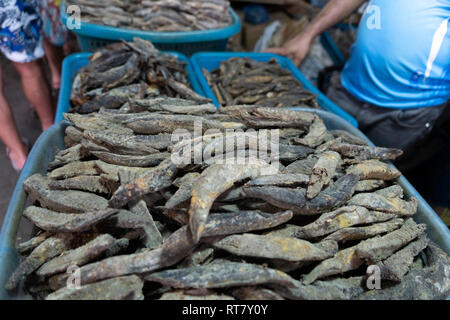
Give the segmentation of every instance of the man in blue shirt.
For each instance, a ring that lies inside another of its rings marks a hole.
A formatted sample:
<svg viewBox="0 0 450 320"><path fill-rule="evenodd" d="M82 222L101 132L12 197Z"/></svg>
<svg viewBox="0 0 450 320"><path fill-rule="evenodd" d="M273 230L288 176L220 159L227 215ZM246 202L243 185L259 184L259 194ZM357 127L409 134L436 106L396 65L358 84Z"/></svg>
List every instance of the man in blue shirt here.
<svg viewBox="0 0 450 320"><path fill-rule="evenodd" d="M442 120L450 95L450 0L371 0L368 4L359 26L357 39L351 50L351 55L342 72L333 75L327 95L342 108L351 114L358 120L360 127L376 145L401 148L405 151L405 160L415 155L437 122ZM284 47L271 49L270 52L288 56L299 66L307 55L316 36L346 18L363 4L365 0L331 0L302 33L287 43Z"/></svg>

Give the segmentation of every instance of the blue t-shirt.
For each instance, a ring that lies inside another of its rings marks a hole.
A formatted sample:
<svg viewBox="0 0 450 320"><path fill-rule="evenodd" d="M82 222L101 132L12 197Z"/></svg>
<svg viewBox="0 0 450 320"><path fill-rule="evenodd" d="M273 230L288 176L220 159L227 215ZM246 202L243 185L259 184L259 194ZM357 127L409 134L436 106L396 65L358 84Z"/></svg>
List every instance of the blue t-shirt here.
<svg viewBox="0 0 450 320"><path fill-rule="evenodd" d="M357 39L351 50L351 56L341 75L342 85L353 95L358 99L381 107L398 108L409 108L433 106L441 104L450 99L450 0L371 0L360 23Z"/></svg>

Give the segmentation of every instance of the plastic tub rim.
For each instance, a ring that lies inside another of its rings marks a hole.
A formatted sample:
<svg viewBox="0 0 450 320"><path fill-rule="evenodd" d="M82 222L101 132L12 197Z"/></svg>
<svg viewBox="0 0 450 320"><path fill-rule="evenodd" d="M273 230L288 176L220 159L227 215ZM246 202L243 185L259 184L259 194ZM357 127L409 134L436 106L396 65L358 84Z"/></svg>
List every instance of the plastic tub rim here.
<svg viewBox="0 0 450 320"><path fill-rule="evenodd" d="M121 39L127 41L131 40L135 37L150 40L155 43L184 43L201 42L214 41L228 38L238 33L241 28L241 22L239 17L230 5L229 9L232 19L232 23L226 27L218 29L193 31L162 32L146 31L135 29L129 29L100 25L81 21L81 28L71 30L75 33L82 36L99 38L97 39L117 40ZM61 21L65 26L68 18L66 12L65 1L62 1L61 6Z"/></svg>

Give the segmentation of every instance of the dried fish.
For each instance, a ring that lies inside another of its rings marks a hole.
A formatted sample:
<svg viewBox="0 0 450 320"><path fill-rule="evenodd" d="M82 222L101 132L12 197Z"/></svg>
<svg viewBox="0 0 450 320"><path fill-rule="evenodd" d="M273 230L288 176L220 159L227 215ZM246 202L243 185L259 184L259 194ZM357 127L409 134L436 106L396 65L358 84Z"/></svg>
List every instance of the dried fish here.
<svg viewBox="0 0 450 320"><path fill-rule="evenodd" d="M373 179L369 180L365 180L359 181L356 187L356 192L366 192L375 190L381 187L385 186L385 181L381 180L378 180Z"/></svg>
<svg viewBox="0 0 450 320"><path fill-rule="evenodd" d="M53 190L74 190L85 191L95 193L107 194L111 191L102 183L102 178L99 176L78 176L63 180L53 180L49 182L49 188Z"/></svg>
<svg viewBox="0 0 450 320"><path fill-rule="evenodd" d="M266 107L288 107L301 105L305 105L313 108L317 108L316 95L313 93L304 89L301 83L286 69L280 66L275 58L267 62L256 61L249 58L239 58L237 57L221 62L220 67L210 72L205 69L202 70L220 103L223 106L229 107L235 104L251 104L260 105Z"/></svg>
<svg viewBox="0 0 450 320"><path fill-rule="evenodd" d="M81 283L89 283L109 278L121 276L136 273L144 273L154 271L161 268L175 264L191 254L195 246L189 230L186 226L178 230L165 241L162 248L157 249L146 252L123 256L112 257L101 261L83 266L80 270ZM205 228L204 236L207 237L232 234L264 229L271 228L286 222L292 218L292 212L288 211L277 214L268 214L252 211L245 212L211 215Z"/></svg>
<svg viewBox="0 0 450 320"><path fill-rule="evenodd" d="M173 209L184 202L189 200L190 198L191 200L191 194L194 187L194 184L197 183L198 179L199 179L200 175L192 175L188 174L183 177L183 180L179 186L179 188L175 194L166 202L165 208L169 210Z"/></svg>
<svg viewBox="0 0 450 320"><path fill-rule="evenodd" d="M419 239L409 244L404 248L398 251L391 256L385 260L377 264L381 270L381 275L383 279L401 282L405 274L409 271L409 267L413 264L414 258L416 256L428 246L429 240L426 235L421 235Z"/></svg>
<svg viewBox="0 0 450 320"><path fill-rule="evenodd" d="M192 199L189 212L190 218L190 227L193 236L193 240L197 242L200 238L204 230L205 224L211 207L216 198L222 193L231 187L235 182L250 178L255 178L261 175L263 171L268 170L269 165L263 161L258 163L252 163L244 165L231 164L219 165L214 165L206 169L198 180L192 191Z"/></svg>
<svg viewBox="0 0 450 320"><path fill-rule="evenodd" d="M383 288L380 290L372 290L364 293L357 297L357 299L364 300L429 300L446 299L450 293L450 282L448 274L448 267L450 264L450 260L447 254L431 242L425 251L428 262L426 268L412 270L404 276L403 280L399 285Z"/></svg>
<svg viewBox="0 0 450 320"><path fill-rule="evenodd" d="M75 145L65 150L63 150L59 152L55 155L55 159L49 164L49 169L51 170L65 165L69 163L78 161L83 159L87 157L88 153L86 149L85 150L81 144L75 144Z"/></svg>
<svg viewBox="0 0 450 320"><path fill-rule="evenodd" d="M372 238L364 241L359 244L356 250L358 256L364 259L370 263L375 263L387 258L402 247L424 233L426 226L423 224L416 224L410 218L401 228L385 235L386 236Z"/></svg>
<svg viewBox="0 0 450 320"><path fill-rule="evenodd" d="M162 244L162 237L146 205L145 201L141 200L135 205L130 208L130 211L143 217L149 221L145 225L144 231L146 235L145 244L146 248L154 249L160 247Z"/></svg>
<svg viewBox="0 0 450 320"><path fill-rule="evenodd" d="M114 154L114 153L98 151L94 151L90 153L106 163L123 166L138 167L153 167L159 165L163 161L170 157L170 153L156 153L142 156Z"/></svg>
<svg viewBox="0 0 450 320"><path fill-rule="evenodd" d="M72 147L80 143L82 139L82 131L79 130L72 126L68 126L65 131L65 134L64 141L67 147Z"/></svg>
<svg viewBox="0 0 450 320"><path fill-rule="evenodd" d="M284 300L284 298L275 292L271 290L261 287L256 287L250 286L248 287L243 287L233 290L233 296L240 300Z"/></svg>
<svg viewBox="0 0 450 320"><path fill-rule="evenodd" d="M272 186L289 187L304 186L309 183L310 179L308 175L300 174L280 174L276 175L263 176L250 181L245 186Z"/></svg>
<svg viewBox="0 0 450 320"><path fill-rule="evenodd" d="M399 177L402 174L397 169L386 163L384 163L378 160L368 160L352 166L348 168L347 173L352 173L358 175L360 178L360 180L377 179L386 181L393 180Z"/></svg>
<svg viewBox="0 0 450 320"><path fill-rule="evenodd" d="M189 292L181 291L176 291L172 292L164 293L159 300L235 300L234 298L223 294L215 294L214 292L198 293L197 294L191 290Z"/></svg>
<svg viewBox="0 0 450 320"><path fill-rule="evenodd" d="M38 174L35 174L27 179L24 183L24 188L33 199L38 201L44 207L48 209L60 212L75 213L82 213L97 210L102 210L108 208L108 203L106 199L91 193L70 190L70 191L49 190L49 179Z"/></svg>
<svg viewBox="0 0 450 320"><path fill-rule="evenodd" d="M154 273L146 277L145 281L159 282L164 285L168 285L175 288L222 288L246 285L279 284L288 287L293 286L293 279L283 272L253 264L229 262L217 264L211 264L204 266L198 266L189 268L163 271L158 273Z"/></svg>
<svg viewBox="0 0 450 320"><path fill-rule="evenodd" d="M48 174L48 177L55 180L66 179L78 176L98 175L98 172L95 167L96 161L93 161L78 161L72 162L60 168L55 169Z"/></svg>
<svg viewBox="0 0 450 320"><path fill-rule="evenodd" d="M289 299L302 300L350 300L355 298L364 292L364 288L362 284L363 280L363 277L352 277L347 279L337 279L325 281L317 281L312 285L303 285L297 282L295 287L289 288L290 287L272 286L277 293Z"/></svg>
<svg viewBox="0 0 450 320"><path fill-rule="evenodd" d="M30 255L26 258L21 263L10 277L5 286L6 290L12 290L17 287L22 280L27 276L37 269L46 262L54 257L59 255L65 251L69 249L70 243L70 236L66 237L51 237L47 239L32 251Z"/></svg>
<svg viewBox="0 0 450 320"><path fill-rule="evenodd" d="M344 242L354 240L361 240L370 238L379 235L391 232L399 228L403 225L403 219L394 219L389 221L381 223L376 223L372 225L363 227L352 227L341 229L327 236L324 240L332 240L340 242Z"/></svg>
<svg viewBox="0 0 450 320"><path fill-rule="evenodd" d="M138 277L134 275L125 277L121 277L107 280L96 283L83 286L79 288L63 288L49 295L45 300L143 300L144 298L142 291L143 285L143 281Z"/></svg>
<svg viewBox="0 0 450 320"><path fill-rule="evenodd" d="M369 263L376 263L390 256L396 251L410 242L419 236L424 232L425 226L412 223L405 223L401 228L381 237L377 237L365 240L354 246L338 252L333 258L323 261L308 274L304 279L304 284L310 284L316 280L328 276L342 273L356 269L367 261Z"/></svg>
<svg viewBox="0 0 450 320"><path fill-rule="evenodd" d="M317 220L312 223L297 229L294 235L295 236L301 239L310 239L327 235L341 229L347 228L356 225L362 225L377 222L382 222L393 219L397 215L382 212L370 211L363 207L353 206L346 207L342 207L332 212L323 214Z"/></svg>
<svg viewBox="0 0 450 320"><path fill-rule="evenodd" d="M16 245L16 250L17 250L19 254L24 254L34 249L47 239L52 236L52 233L48 232L43 232L25 242Z"/></svg>
<svg viewBox="0 0 450 320"><path fill-rule="evenodd" d="M349 158L353 158L357 161L361 162L362 161L373 159L381 160L385 161L390 160L394 160L403 155L403 151L398 149L390 148L371 147L369 146L354 145L346 143L341 143L330 146L330 149L338 152L342 155Z"/></svg>
<svg viewBox="0 0 450 320"><path fill-rule="evenodd" d="M65 272L69 266L81 266L93 260L100 255L114 244L115 239L107 233L99 236L95 239L85 245L72 250L66 251L62 255L51 260L42 265L36 272L37 276L47 277L61 272Z"/></svg>
<svg viewBox="0 0 450 320"><path fill-rule="evenodd" d="M306 189L296 189L273 187L244 187L244 192L248 197L262 199L277 207L292 210L295 214L302 215L314 215L325 212L329 210L340 206L346 203L353 195L358 179L357 175L351 174L343 177L330 186L313 199L308 201L306 198Z"/></svg>
<svg viewBox="0 0 450 320"><path fill-rule="evenodd" d="M72 122L76 128L84 131L87 130L92 131L109 132L119 134L130 135L134 134L132 130L119 125L107 120L108 119L104 117L94 116L85 116L74 113L64 113L63 115L66 120Z"/></svg>
<svg viewBox="0 0 450 320"><path fill-rule="evenodd" d="M297 143L305 145L313 148L318 146L324 142L327 138L329 134L328 135L327 129L324 123L320 118L316 116L309 129L308 133L305 137L301 138L295 138L293 139L294 143Z"/></svg>
<svg viewBox="0 0 450 320"><path fill-rule="evenodd" d="M283 173L302 174L310 176L312 173L314 167L318 160L319 159L313 156L309 156L308 158L296 161L287 166L282 172Z"/></svg>
<svg viewBox="0 0 450 320"><path fill-rule="evenodd" d="M130 183L124 184L115 192L109 203L111 207L119 208L131 201L141 196L151 193L156 192L168 187L172 184L172 177L176 174L177 170L171 159L167 159L152 170L140 176Z"/></svg>
<svg viewBox="0 0 450 320"><path fill-rule="evenodd" d="M338 165L341 159L338 153L334 152L324 152L319 158L317 162L313 168L306 195L309 200L314 198L319 194L323 187L329 184L335 173Z"/></svg>
<svg viewBox="0 0 450 320"><path fill-rule="evenodd" d="M101 221L104 220L118 212L118 210L113 209L109 209L101 211L96 211L87 213L75 214L60 213L37 207L31 206L24 211L24 216L35 224L35 225L44 230L56 233L65 233L82 232L88 230Z"/></svg>
<svg viewBox="0 0 450 320"><path fill-rule="evenodd" d="M348 203L350 205L362 206L371 210L382 211L382 212L393 213L399 216L410 216L414 215L417 211L418 201L416 198L412 198L408 201L403 200L399 198L386 198L379 194L373 193L361 193L354 196Z"/></svg>
<svg viewBox="0 0 450 320"><path fill-rule="evenodd" d="M227 237L219 241L214 243L214 247L220 249L225 250L236 255L266 258L271 259L279 259L289 261L321 261L333 255L317 247L313 244L307 241L288 237L262 236L250 234L243 234L241 235L235 235Z"/></svg>

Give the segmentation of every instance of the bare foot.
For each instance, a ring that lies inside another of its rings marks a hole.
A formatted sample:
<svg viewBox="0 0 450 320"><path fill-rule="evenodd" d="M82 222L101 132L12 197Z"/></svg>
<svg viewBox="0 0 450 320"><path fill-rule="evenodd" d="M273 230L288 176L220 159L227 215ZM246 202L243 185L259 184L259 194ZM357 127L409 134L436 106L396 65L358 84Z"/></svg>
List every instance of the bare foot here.
<svg viewBox="0 0 450 320"><path fill-rule="evenodd" d="M11 150L7 148L7 155L10 159L13 167L16 171L21 171L23 168L27 159L28 151L27 152L27 148L24 144L21 149L23 150Z"/></svg>

